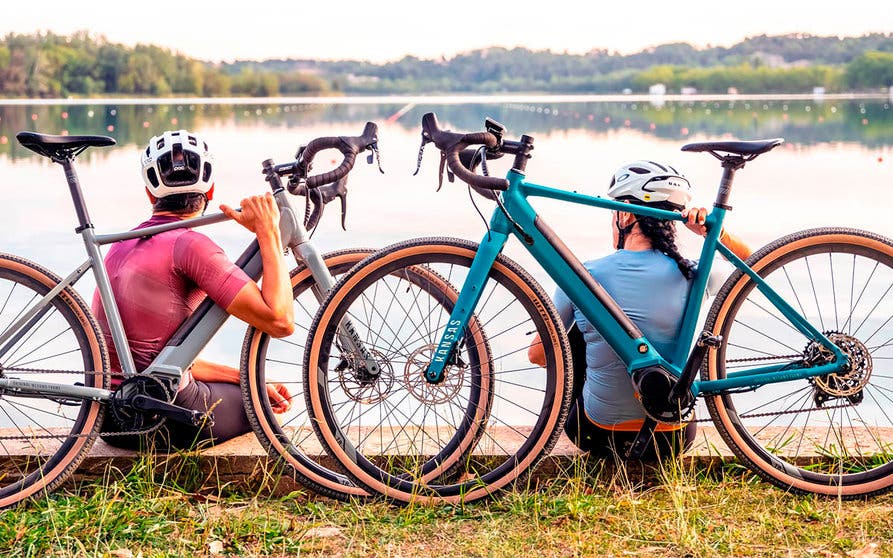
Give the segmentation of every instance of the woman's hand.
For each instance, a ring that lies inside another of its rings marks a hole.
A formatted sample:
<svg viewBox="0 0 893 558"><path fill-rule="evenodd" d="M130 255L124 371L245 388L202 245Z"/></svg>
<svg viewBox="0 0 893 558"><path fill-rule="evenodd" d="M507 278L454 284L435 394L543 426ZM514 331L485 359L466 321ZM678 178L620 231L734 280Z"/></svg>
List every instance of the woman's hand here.
<svg viewBox="0 0 893 558"><path fill-rule="evenodd" d="M289 410L291 406L291 395L285 385L276 383L267 383L266 388L267 392L273 412L277 414L283 413Z"/></svg>
<svg viewBox="0 0 893 558"><path fill-rule="evenodd" d="M681 213L682 217L686 219L684 222L687 228L700 236L706 236L707 231L706 226L707 208L686 208Z"/></svg>

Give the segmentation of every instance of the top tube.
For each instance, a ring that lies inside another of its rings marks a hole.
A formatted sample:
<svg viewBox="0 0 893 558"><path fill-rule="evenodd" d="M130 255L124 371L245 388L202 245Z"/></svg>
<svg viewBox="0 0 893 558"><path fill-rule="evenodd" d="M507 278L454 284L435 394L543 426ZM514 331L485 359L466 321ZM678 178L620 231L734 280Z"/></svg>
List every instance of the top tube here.
<svg viewBox="0 0 893 558"><path fill-rule="evenodd" d="M143 238L153 236L160 233L181 228L191 228L223 222L231 219L221 212L173 222L161 224L145 228L122 232L99 235L94 236L97 244L104 245L137 238Z"/></svg>
<svg viewBox="0 0 893 558"><path fill-rule="evenodd" d="M679 212L660 209L641 205L622 202L596 196L592 196L564 189L549 187L523 181L519 184L523 197L544 197L579 204L615 210L665 220L672 220L683 221L684 219Z"/></svg>

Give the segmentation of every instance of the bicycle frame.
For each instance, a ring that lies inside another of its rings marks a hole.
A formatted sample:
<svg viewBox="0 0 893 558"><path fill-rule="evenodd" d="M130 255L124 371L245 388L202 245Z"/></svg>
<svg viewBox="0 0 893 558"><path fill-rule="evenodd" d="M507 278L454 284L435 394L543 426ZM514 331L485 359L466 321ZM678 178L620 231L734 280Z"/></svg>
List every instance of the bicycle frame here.
<svg viewBox="0 0 893 558"><path fill-rule="evenodd" d="M167 231L182 228L194 228L229 220L222 212L136 230L102 235L95 234L81 191L72 161L66 161L63 165L80 225L76 230L83 240L89 258L49 292L0 336L0 358L47 312L53 299L92 269L102 305L105 310L112 339L125 378L137 373L113 292L100 250L101 246L131 239L148 237ZM178 329L146 370L140 373L158 375L167 379L175 392L184 369L188 368L229 317L225 310L206 298ZM319 252L309 241L309 234L302 221L297 218L284 188L273 188L273 194L280 211L280 230L284 246L290 247L298 264L302 262L310 268L317 286L313 292L319 300L335 283ZM9 389L21 396L33 395L39 397L50 394L81 399L109 400L113 393L108 390L73 385L69 386L11 378L0 378L0 390ZM258 244L254 239L235 262L251 279L258 280L263 272ZM355 345L348 339L349 346Z"/></svg>
<svg viewBox="0 0 893 558"><path fill-rule="evenodd" d="M794 362L757 367L728 374L727 378L709 381L693 381L690 388L693 395L720 393L730 389L756 387L766 384L817 376L839 371L847 362L845 355L829 340L786 302L753 270L718 240L726 211L725 206L734 170L726 168L717 201L706 220L707 228L696 275L691 286L680 329L676 349L672 355L660 355L646 337L531 206L528 197L539 197L668 220L683 220L680 213L606 199L526 182L524 174L515 169L508 171L509 188L500 194L507 216L498 206L491 217L490 230L483 238L433 360L426 373L429 382L438 382L485 287L490 269L510 236L514 235L598 331L626 365L629 373L645 367L660 366L680 377L689 355L715 253L719 252L737 268L750 277L775 308L808 338L820 343L835 356L831 363L815 366Z"/></svg>

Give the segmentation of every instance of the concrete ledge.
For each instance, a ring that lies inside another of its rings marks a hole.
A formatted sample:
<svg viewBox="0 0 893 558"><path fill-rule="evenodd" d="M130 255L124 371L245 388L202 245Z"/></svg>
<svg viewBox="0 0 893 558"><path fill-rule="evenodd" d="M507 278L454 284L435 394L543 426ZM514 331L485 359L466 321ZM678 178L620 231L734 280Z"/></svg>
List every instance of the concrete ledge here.
<svg viewBox="0 0 893 558"><path fill-rule="evenodd" d="M155 469L166 468L175 471L186 464L187 459L193 477L197 473L205 479L198 482L211 488L227 484L263 491L276 495L288 494L293 491L312 492L286 474L277 472L277 460L267 455L254 434L249 433L219 445L187 454L156 454L151 457ZM99 438L95 443L88 456L79 467L73 480L80 481L102 477L108 473L109 467L113 467L125 473L141 458L139 453L112 447ZM682 457L683 462L700 466L717 465L726 460L734 458L712 426L700 426L694 447ZM557 475L566 474L577 463L581 453L563 434L549 456L543 460L532 474L533 481L551 478ZM317 454L316 458L329 467L334 467L336 463L327 456Z"/></svg>

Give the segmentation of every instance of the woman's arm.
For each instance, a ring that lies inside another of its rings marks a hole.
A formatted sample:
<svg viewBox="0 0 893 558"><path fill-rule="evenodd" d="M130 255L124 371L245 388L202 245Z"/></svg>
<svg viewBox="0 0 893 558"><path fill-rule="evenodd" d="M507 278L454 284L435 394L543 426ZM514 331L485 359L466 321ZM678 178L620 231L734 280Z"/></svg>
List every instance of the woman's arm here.
<svg viewBox="0 0 893 558"><path fill-rule="evenodd" d="M688 229L702 237L706 235L707 231L705 223L707 212L706 208L690 208L682 211L681 216L686 218L685 224ZM751 255L752 251L746 243L738 237L723 229L719 238L720 242L727 247L737 256L743 260L747 259Z"/></svg>

